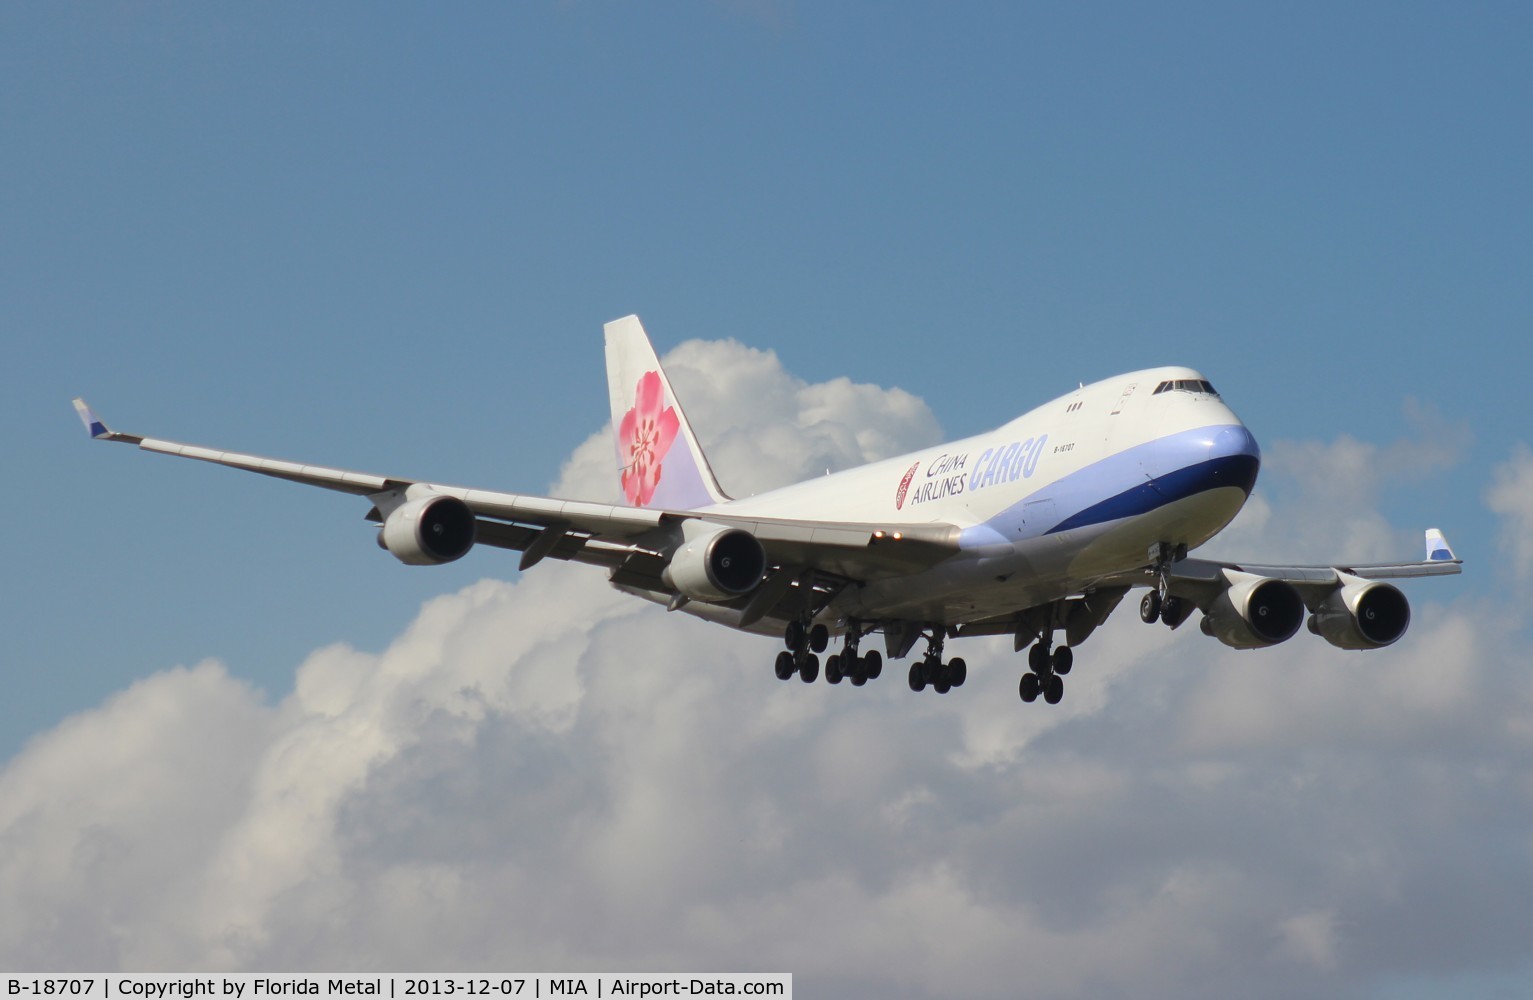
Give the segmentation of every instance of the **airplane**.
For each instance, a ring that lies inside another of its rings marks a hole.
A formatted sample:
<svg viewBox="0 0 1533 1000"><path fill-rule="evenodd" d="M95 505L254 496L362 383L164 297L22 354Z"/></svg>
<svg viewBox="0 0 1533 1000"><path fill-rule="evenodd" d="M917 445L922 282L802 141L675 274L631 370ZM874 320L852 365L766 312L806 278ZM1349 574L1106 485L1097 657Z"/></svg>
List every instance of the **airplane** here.
<svg viewBox="0 0 1533 1000"><path fill-rule="evenodd" d="M600 566L623 592L732 628L782 639L773 667L779 680L815 681L833 637L842 645L825 660L825 680L860 686L881 676L884 658L905 659L924 640L924 654L910 663L908 686L945 693L966 683L967 663L944 653L948 639L1007 635L1029 656L1017 688L1022 701L1059 704L1078 649L1134 588L1145 588L1139 617L1176 629L1199 611L1201 632L1237 650L1267 647L1290 640L1302 625L1333 646L1353 650L1387 648L1408 630L1410 605L1391 579L1457 574L1462 566L1440 530L1428 529L1423 561L1371 565L1291 566L1212 561L1189 556L1229 524L1249 497L1261 466L1258 442L1203 375L1187 367L1151 368L1084 385L986 433L736 500L722 490L637 315L605 323L605 353L622 504L505 493L284 461L111 431L80 398L73 403L91 438L240 469L363 497L381 547L407 565L455 562L478 544L520 551L523 572L549 557ZM883 635L884 652L861 647L872 635Z"/></svg>

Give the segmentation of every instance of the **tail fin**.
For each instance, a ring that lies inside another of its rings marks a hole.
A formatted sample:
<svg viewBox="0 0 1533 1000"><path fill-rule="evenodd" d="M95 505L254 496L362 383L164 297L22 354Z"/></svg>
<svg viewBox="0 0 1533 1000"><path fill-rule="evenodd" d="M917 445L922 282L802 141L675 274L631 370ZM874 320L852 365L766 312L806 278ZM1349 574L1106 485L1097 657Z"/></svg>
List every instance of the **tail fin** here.
<svg viewBox="0 0 1533 1000"><path fill-rule="evenodd" d="M637 316L631 315L604 325L609 389L621 484L627 502L636 506L686 510L730 500L720 488Z"/></svg>

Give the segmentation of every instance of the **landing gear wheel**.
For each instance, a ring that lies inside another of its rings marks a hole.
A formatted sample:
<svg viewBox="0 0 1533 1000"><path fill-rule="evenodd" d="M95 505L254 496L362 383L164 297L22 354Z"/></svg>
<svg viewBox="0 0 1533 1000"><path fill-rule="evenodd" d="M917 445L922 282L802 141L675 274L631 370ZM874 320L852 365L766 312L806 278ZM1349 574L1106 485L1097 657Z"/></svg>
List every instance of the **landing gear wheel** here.
<svg viewBox="0 0 1533 1000"><path fill-rule="evenodd" d="M1069 674L1073 666L1073 650L1067 646L1061 646L1054 651L1052 664L1054 673L1061 676Z"/></svg>
<svg viewBox="0 0 1533 1000"><path fill-rule="evenodd" d="M805 633L802 623L795 619L789 622L785 628L784 641L789 650L799 650L802 646Z"/></svg>
<svg viewBox="0 0 1533 1000"><path fill-rule="evenodd" d="M809 648L816 653L823 653L828 646L830 636L828 628L822 624L816 624L809 630Z"/></svg>
<svg viewBox="0 0 1533 1000"><path fill-rule="evenodd" d="M926 686L926 681L921 663L918 662L911 665L908 676L908 685L913 692L922 692Z"/></svg>
<svg viewBox="0 0 1533 1000"><path fill-rule="evenodd" d="M1046 702L1051 705L1058 704L1062 699L1064 686L1061 678L1056 675L1048 678L1043 687L1043 693Z"/></svg>
<svg viewBox="0 0 1533 1000"><path fill-rule="evenodd" d="M1035 644L1030 648L1028 658L1030 670L1037 675L1042 675L1048 673L1050 669L1050 653L1048 647L1041 642Z"/></svg>
<svg viewBox="0 0 1533 1000"><path fill-rule="evenodd" d="M1042 682L1038 674L1030 672L1022 675L1019 685L1019 696L1023 702L1032 703L1037 699L1042 689Z"/></svg>
<svg viewBox="0 0 1533 1000"><path fill-rule="evenodd" d="M966 662L961 658L956 657L948 663L948 676L952 687L961 687L965 682L967 675L967 669Z"/></svg>
<svg viewBox="0 0 1533 1000"><path fill-rule="evenodd" d="M939 678L933 685L934 691L939 694L945 694L949 692L951 686L945 678Z"/></svg>
<svg viewBox="0 0 1533 1000"><path fill-rule="evenodd" d="M777 679L787 681L795 671L796 667L793 654L785 650L777 655L774 667Z"/></svg>
<svg viewBox="0 0 1533 1000"><path fill-rule="evenodd" d="M1153 624L1160 618L1162 607L1162 599L1158 590L1150 590L1141 601L1140 615L1143 622L1147 624Z"/></svg>
<svg viewBox="0 0 1533 1000"><path fill-rule="evenodd" d="M867 677L870 681L876 679L881 675L883 667L883 659L880 653L875 650L865 655L862 659Z"/></svg>
<svg viewBox="0 0 1533 1000"><path fill-rule="evenodd" d="M859 687L864 685L868 679L865 663L860 659L854 660L849 674L852 684Z"/></svg>
<svg viewBox="0 0 1533 1000"><path fill-rule="evenodd" d="M805 655L799 667L799 673L801 680L805 683L811 683L818 678L820 670L819 658L811 653Z"/></svg>
<svg viewBox="0 0 1533 1000"><path fill-rule="evenodd" d="M1169 627L1175 628L1184 622L1190 614L1191 610L1185 599L1174 596L1169 596L1162 601L1161 621Z"/></svg>
<svg viewBox="0 0 1533 1000"><path fill-rule="evenodd" d="M839 684L843 677L841 656L833 654L825 662L825 677L828 683L833 684Z"/></svg>

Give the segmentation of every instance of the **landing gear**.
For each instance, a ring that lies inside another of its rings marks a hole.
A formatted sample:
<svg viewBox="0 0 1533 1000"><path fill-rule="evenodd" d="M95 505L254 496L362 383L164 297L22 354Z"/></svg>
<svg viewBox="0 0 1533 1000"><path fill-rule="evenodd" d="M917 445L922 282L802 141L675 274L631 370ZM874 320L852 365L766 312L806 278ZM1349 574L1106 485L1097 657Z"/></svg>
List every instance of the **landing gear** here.
<svg viewBox="0 0 1533 1000"><path fill-rule="evenodd" d="M795 618L785 626L784 639L787 649L777 655L774 668L779 679L788 680L796 673L806 684L815 681L820 673L820 659L817 654L824 652L830 645L830 630L825 624L811 624ZM830 684L837 684L848 678L854 686L861 686L882 675L883 657L875 650L863 655L858 654L859 641L865 633L860 623L851 620L847 625L845 645L842 652L830 655L824 662L824 677Z"/></svg>
<svg viewBox="0 0 1533 1000"><path fill-rule="evenodd" d="M779 679L786 681L797 673L803 682L811 683L818 678L820 671L820 659L815 653L824 649L828 641L828 629L820 623L808 628L805 622L795 619L789 622L784 631L784 642L788 648L777 655L774 665L774 672ZM831 671L827 668L828 678Z"/></svg>
<svg viewBox="0 0 1533 1000"><path fill-rule="evenodd" d="M1045 632L1029 650L1028 658L1029 672L1023 674L1019 682L1019 696L1025 703L1033 703L1041 693L1048 704L1058 704L1063 698L1063 676L1069 674L1073 667L1073 650L1067 646L1052 648L1052 632Z"/></svg>
<svg viewBox="0 0 1533 1000"><path fill-rule="evenodd" d="M962 686L967 678L967 665L963 659L956 657L945 663L942 658L945 633L941 626L934 626L927 637L928 649L923 658L912 664L908 676L908 683L912 691L920 692L929 685L939 694L945 694L953 688Z"/></svg>
<svg viewBox="0 0 1533 1000"><path fill-rule="evenodd" d="M1170 566L1186 558L1188 549L1185 543L1174 546L1163 541L1150 548L1151 565L1147 572L1155 578L1155 587L1143 597L1140 607L1140 617L1147 625L1159 621L1174 629L1181 625L1191 613L1193 606L1189 601L1170 594Z"/></svg>

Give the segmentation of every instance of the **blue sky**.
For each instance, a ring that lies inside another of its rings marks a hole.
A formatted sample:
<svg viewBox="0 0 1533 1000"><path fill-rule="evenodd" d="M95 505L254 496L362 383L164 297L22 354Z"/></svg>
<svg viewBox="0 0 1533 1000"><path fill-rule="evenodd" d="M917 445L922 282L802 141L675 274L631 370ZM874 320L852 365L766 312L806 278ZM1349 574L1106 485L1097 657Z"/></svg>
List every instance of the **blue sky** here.
<svg viewBox="0 0 1533 1000"><path fill-rule="evenodd" d="M9 4L0 9L0 295L8 546L0 752L19 760L28 741L162 671L214 658L277 705L312 652L337 642L374 653L389 647L429 600L491 577L514 580L513 560L487 552L435 571L403 569L377 550L353 500L86 442L67 402L82 393L120 429L335 465L496 488L544 491L606 418L600 323L637 311L664 353L692 339L740 341L811 385L843 377L918 395L951 437L990 427L1080 382L1151 364L1191 363L1216 384L1279 464L1261 483L1281 531L1248 531L1268 560L1325 540L1384 542L1379 558L1414 555L1420 527L1441 525L1471 565L1466 577L1412 597L1467 606L1505 601L1526 583L1485 493L1526 441L1525 340L1533 305L1530 13L1520 5L1357 4L1264 8L1221 5L795 4L740 3L364 5ZM1347 535L1348 512L1326 507L1322 480L1378 464L1333 497L1368 504L1380 530ZM730 418L747 423L752 399L734 399ZM1413 989L1409 970L1378 990Z"/></svg>

